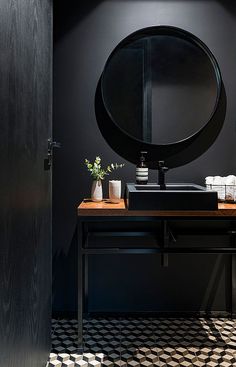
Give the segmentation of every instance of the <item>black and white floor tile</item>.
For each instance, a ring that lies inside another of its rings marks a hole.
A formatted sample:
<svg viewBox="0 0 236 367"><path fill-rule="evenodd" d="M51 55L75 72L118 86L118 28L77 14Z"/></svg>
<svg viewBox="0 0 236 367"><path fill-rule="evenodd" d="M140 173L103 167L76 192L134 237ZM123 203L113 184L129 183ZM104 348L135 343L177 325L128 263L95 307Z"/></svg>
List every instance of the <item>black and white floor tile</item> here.
<svg viewBox="0 0 236 367"><path fill-rule="evenodd" d="M77 320L53 320L52 327L52 353L50 354L48 366L65 367L100 367L104 366L111 367L150 367L155 366L180 367L236 367L236 320L224 318L212 318L208 319L200 318L180 318L176 319L168 318L91 318L84 321L84 354L78 354L76 342L77 338Z"/></svg>

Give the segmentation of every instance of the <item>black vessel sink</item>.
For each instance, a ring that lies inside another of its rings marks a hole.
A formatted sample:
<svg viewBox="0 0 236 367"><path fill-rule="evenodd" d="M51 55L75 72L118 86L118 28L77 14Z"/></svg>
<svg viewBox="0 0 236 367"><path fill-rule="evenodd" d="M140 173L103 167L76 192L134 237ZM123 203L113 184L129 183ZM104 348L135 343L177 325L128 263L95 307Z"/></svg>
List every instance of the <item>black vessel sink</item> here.
<svg viewBox="0 0 236 367"><path fill-rule="evenodd" d="M182 183L178 184L166 184L166 190L161 190L159 185L154 184L140 185L129 183L126 186L125 199L128 210L218 210L218 201L217 192L213 191L207 191L206 188L198 185Z"/></svg>

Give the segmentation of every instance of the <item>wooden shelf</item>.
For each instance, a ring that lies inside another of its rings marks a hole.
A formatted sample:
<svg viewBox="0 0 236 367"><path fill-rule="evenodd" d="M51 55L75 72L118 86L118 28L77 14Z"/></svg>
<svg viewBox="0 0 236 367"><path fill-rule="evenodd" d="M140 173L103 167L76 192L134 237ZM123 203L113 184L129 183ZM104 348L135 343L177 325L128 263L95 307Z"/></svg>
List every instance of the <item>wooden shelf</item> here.
<svg viewBox="0 0 236 367"><path fill-rule="evenodd" d="M218 210L212 211L172 211L157 211L149 210L141 211L143 210L136 211L128 210L123 199L120 200L120 203L116 204L111 203L108 199L104 200L101 202L96 203L86 198L78 207L78 215L81 216L145 216L176 217L226 217L236 217L236 204L218 203Z"/></svg>

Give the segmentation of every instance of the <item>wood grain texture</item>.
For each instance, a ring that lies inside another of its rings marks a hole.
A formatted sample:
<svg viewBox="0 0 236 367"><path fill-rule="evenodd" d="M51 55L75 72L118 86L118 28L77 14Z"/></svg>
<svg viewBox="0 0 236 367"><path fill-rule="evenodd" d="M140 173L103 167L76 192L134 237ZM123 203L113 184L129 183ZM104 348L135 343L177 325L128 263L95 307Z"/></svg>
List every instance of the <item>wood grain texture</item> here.
<svg viewBox="0 0 236 367"><path fill-rule="evenodd" d="M214 211L152 211L143 211L139 210L139 211L128 210L123 199L120 200L120 203L116 204L109 203L109 200L104 200L101 202L96 203L86 199L78 206L78 215L81 216L149 216L172 217L220 217L224 216L229 217L236 217L236 204L232 204L218 203L218 210Z"/></svg>
<svg viewBox="0 0 236 367"><path fill-rule="evenodd" d="M1 0L0 5L0 150L1 175L0 184L0 298L0 367L34 367L45 366L50 346L51 290L51 173L44 170L44 161L47 151L47 138L51 136L51 108L52 70L51 66L52 42L52 0Z"/></svg>

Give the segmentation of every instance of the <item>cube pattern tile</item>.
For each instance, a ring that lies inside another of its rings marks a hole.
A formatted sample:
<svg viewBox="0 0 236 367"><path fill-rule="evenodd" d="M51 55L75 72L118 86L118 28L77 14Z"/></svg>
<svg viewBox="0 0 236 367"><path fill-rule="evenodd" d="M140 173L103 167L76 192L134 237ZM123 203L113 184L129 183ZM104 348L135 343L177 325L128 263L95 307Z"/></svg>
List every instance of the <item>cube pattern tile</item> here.
<svg viewBox="0 0 236 367"><path fill-rule="evenodd" d="M48 366L66 367L100 367L104 366L111 367L150 367L155 366L164 367L236 367L236 320L224 318L123 318L89 318L84 320L84 349L83 354L78 354L77 343L77 320L52 320L52 351L49 357Z"/></svg>

